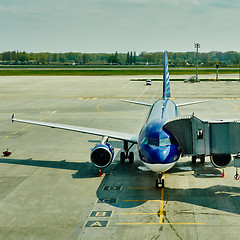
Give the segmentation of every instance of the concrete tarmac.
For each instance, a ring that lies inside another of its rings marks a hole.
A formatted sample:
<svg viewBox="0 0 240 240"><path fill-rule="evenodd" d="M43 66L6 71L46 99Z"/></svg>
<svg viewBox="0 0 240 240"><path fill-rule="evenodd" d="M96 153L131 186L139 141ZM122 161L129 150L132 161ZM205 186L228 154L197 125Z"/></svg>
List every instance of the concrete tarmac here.
<svg viewBox="0 0 240 240"><path fill-rule="evenodd" d="M15 114L16 118L45 121L120 131L130 133L138 133L146 119L148 107L119 102L118 99L128 99L152 103L162 96L162 82L153 82L152 86L145 86L143 82L128 81L135 76L103 76L99 77L0 77L0 122L0 149L3 153L7 148L13 153L8 157L0 157L0 239L40 239L44 240L67 239L79 240L92 239L196 239L200 240L211 239L239 239L240 191L240 182L234 179L235 169L232 165L225 169L226 178L222 178L222 171L213 167L208 157L204 166L200 163L192 166L190 157L183 157L165 176L165 189L155 189L155 174L144 167L139 159L136 146L134 146L135 160L134 165L120 165L120 152L123 146L122 142L114 140L109 141L115 149L115 157L113 163L104 171L103 177L97 177L98 173L89 160L90 150L101 138L94 136L18 123L11 123L11 114ZM180 115L194 114L201 119L240 119L240 82L205 82L195 83L171 82L171 91L173 99L176 103L186 102L203 99L213 99L209 102L180 108ZM155 79L160 76L150 76Z"/></svg>

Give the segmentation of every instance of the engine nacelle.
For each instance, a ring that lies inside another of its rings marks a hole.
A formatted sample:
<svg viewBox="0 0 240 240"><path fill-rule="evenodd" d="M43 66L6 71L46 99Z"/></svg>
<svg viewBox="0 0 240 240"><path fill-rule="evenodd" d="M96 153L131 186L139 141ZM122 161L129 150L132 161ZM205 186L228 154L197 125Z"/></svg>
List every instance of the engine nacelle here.
<svg viewBox="0 0 240 240"><path fill-rule="evenodd" d="M231 161L231 154L213 154L215 155L211 155L210 158L211 161L214 166L218 168L223 168L229 165Z"/></svg>
<svg viewBox="0 0 240 240"><path fill-rule="evenodd" d="M114 150L108 142L104 143L106 144L100 144L95 146L95 147L91 149L91 153L90 158L93 165L98 168L104 168L110 165L113 159L114 155Z"/></svg>

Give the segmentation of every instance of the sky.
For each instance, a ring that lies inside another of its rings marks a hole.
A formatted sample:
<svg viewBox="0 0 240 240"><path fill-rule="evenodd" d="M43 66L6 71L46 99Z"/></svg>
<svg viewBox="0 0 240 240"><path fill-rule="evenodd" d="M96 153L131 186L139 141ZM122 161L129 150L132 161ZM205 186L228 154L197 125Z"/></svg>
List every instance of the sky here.
<svg viewBox="0 0 240 240"><path fill-rule="evenodd" d="M240 0L234 0L6 0L0 0L0 52L7 51L48 52L69 52L106 53L135 51L139 53L143 51L152 52L165 51L163 50L178 52L194 51L194 43L200 43L200 52L219 51L240 51Z"/></svg>

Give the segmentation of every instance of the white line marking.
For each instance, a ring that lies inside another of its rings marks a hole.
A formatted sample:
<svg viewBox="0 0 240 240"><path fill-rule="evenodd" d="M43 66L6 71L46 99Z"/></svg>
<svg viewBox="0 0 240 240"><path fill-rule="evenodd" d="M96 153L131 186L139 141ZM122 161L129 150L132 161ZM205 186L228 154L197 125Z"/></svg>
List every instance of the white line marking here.
<svg viewBox="0 0 240 240"><path fill-rule="evenodd" d="M136 100L136 101L140 99L141 97L145 92L148 88L145 88L143 91Z"/></svg>
<svg viewBox="0 0 240 240"><path fill-rule="evenodd" d="M131 82L130 80L127 84L123 85L123 87L124 87L128 86Z"/></svg>

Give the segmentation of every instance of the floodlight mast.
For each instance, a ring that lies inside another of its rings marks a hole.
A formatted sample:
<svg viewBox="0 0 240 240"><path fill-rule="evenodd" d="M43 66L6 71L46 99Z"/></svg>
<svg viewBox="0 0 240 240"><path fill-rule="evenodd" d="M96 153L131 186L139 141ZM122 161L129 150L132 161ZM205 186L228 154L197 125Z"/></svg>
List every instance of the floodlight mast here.
<svg viewBox="0 0 240 240"><path fill-rule="evenodd" d="M198 43L194 43L194 47L197 49L196 60L196 82L200 81L198 79L198 49L200 48L200 44Z"/></svg>

